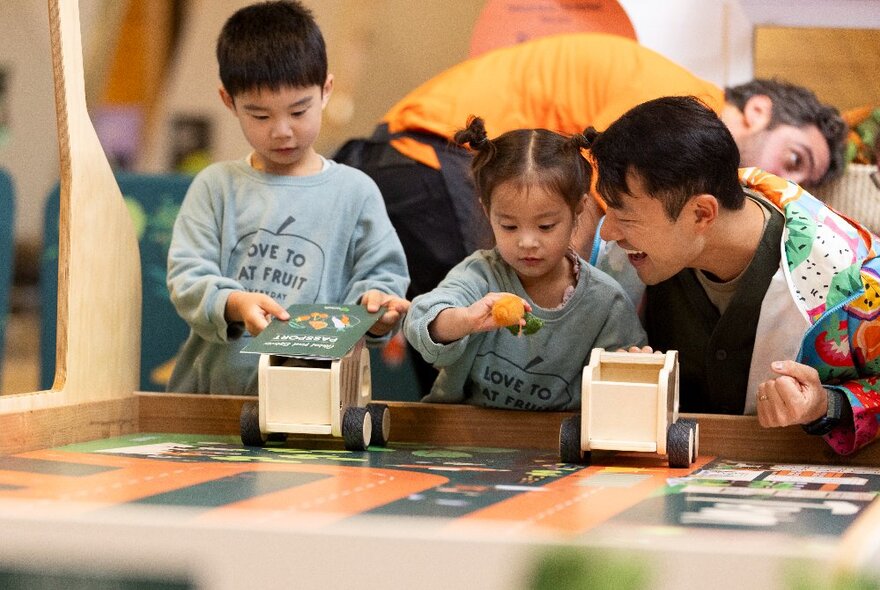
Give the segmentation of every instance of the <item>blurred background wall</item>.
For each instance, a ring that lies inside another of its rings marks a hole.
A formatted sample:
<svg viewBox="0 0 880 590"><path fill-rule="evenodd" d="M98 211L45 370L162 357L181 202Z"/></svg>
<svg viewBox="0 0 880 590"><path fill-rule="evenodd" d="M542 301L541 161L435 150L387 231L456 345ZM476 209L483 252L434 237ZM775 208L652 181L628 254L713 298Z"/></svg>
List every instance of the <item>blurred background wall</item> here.
<svg viewBox="0 0 880 590"><path fill-rule="evenodd" d="M180 163L181 152L193 143L207 143L209 159L238 158L248 151L235 123L218 101L214 41L225 18L250 0L80 0L89 103L100 135L122 165L137 170L162 172ZM641 42L721 85L742 82L753 75L781 75L813 87L822 98L844 108L880 101L880 77L874 75L880 58L878 5L872 0L815 0L766 2L755 0L620 0ZM349 137L366 134L391 104L424 80L467 57L475 22L488 3L475 0L379 0L307 0L327 38L331 70L336 76L336 87L317 148L327 154ZM58 175L46 2L42 0L17 0L0 3L0 114L0 165L12 171L20 204L16 222L16 241L25 257L41 243L42 203ZM519 4L533 9L543 4L598 6L602 1L520 0Z"/></svg>

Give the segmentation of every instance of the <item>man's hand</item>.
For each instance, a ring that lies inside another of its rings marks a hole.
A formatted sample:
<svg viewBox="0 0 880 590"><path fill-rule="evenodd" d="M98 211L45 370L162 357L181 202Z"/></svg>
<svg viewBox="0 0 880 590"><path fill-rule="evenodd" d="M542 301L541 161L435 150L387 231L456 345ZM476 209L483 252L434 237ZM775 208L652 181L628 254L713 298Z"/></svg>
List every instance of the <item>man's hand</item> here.
<svg viewBox="0 0 880 590"><path fill-rule="evenodd" d="M263 294L238 291L232 291L227 300L225 310L225 319L229 322L243 322L247 330L251 335L256 336L265 329L272 317L285 321L289 319L289 315L285 308L268 296Z"/></svg>
<svg viewBox="0 0 880 590"><path fill-rule="evenodd" d="M764 427L778 427L799 424L807 424L824 416L828 410L827 392L823 387L816 370L809 366L788 360L772 362L771 369L781 376L765 381L758 386L757 413L760 425Z"/></svg>
<svg viewBox="0 0 880 590"><path fill-rule="evenodd" d="M621 348L616 350L616 352L641 353L645 353L652 354L650 353L663 354L659 351L655 352L651 346L646 345L641 347L635 346L631 346L626 349Z"/></svg>
<svg viewBox="0 0 880 590"><path fill-rule="evenodd" d="M405 299L376 290L369 290L361 298L360 303L365 306L368 312L373 313L377 312L381 307L385 306L386 311L372 327L369 331L369 334L377 337L382 336L389 332L401 320L408 310L410 306L410 302Z"/></svg>

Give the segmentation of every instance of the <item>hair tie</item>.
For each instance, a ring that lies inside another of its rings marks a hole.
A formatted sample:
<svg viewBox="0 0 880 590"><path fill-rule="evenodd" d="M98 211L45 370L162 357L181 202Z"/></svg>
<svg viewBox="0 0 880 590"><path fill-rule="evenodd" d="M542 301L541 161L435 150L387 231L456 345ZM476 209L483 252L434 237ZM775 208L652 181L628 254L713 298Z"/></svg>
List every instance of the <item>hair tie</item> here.
<svg viewBox="0 0 880 590"><path fill-rule="evenodd" d="M592 144L598 139L601 134L593 126L589 126L583 131L583 135L587 143L587 147L591 147Z"/></svg>

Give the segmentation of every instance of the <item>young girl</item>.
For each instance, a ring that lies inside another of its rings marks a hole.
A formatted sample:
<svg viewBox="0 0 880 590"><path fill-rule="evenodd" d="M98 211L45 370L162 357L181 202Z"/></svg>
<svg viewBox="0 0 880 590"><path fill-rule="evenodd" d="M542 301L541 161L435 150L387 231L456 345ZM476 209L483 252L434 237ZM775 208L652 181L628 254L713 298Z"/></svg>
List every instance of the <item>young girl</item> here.
<svg viewBox="0 0 880 590"><path fill-rule="evenodd" d="M467 128L457 133L454 140L477 151L472 166L476 187L495 236L496 248L475 252L451 270L437 288L414 299L404 327L406 337L425 359L440 370L431 391L422 401L472 404L501 408L537 410L572 410L580 407L581 373L594 347L614 349L647 344L634 308L620 286L610 277L585 262L569 246L590 187L591 169L580 150L587 146L583 135L569 137L541 129L511 131L489 141L481 118L470 119ZM492 306L509 292L523 299L524 307L544 322L536 333L516 335L494 321Z"/></svg>

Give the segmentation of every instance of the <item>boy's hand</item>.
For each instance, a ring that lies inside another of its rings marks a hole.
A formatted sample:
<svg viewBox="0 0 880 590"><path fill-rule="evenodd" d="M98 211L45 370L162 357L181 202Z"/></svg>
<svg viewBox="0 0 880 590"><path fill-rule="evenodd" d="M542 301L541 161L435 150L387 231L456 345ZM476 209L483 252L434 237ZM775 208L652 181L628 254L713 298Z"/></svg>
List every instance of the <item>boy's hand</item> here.
<svg viewBox="0 0 880 590"><path fill-rule="evenodd" d="M394 328L410 308L410 303L408 300L376 290L369 290L361 298L360 303L365 306L368 312L374 313L384 306L387 310L372 327L369 331L370 335L379 337L384 335Z"/></svg>
<svg viewBox="0 0 880 590"><path fill-rule="evenodd" d="M247 331L254 337L264 330L273 316L283 321L289 320L289 312L270 297L264 294L239 291L232 291L227 300L225 310L225 319L229 322L243 322Z"/></svg>
<svg viewBox="0 0 880 590"><path fill-rule="evenodd" d="M490 331L505 328L498 324L493 316L492 309L495 303L501 298L510 294L504 293L490 293L466 308L447 308L441 311L429 326L429 332L434 342L445 344L458 340L473 333ZM531 306L527 301L523 300L525 311L531 311ZM525 325L525 319L520 319L521 325Z"/></svg>

